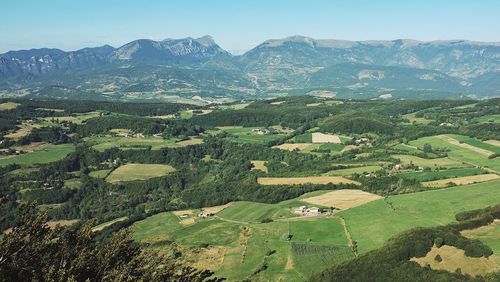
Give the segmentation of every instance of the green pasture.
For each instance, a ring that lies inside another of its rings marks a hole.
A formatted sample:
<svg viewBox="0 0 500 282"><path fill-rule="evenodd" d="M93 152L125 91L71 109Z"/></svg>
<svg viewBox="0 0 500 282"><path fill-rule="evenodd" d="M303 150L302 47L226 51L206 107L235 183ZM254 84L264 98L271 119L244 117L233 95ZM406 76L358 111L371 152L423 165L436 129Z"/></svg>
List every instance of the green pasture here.
<svg viewBox="0 0 500 282"><path fill-rule="evenodd" d="M24 154L12 156L2 157L0 159L0 166L4 166L15 163L19 165L26 165L43 164L52 162L57 161L63 159L67 155L75 150L74 145L72 144L68 144L54 145L50 144L42 149L32 152Z"/></svg>
<svg viewBox="0 0 500 282"><path fill-rule="evenodd" d="M470 176L484 173L484 170L477 168L459 168L457 169L453 169L436 171L426 172L420 171L404 172L398 175L404 178L410 179L414 179L420 181L428 181L442 179L460 177L466 176Z"/></svg>
<svg viewBox="0 0 500 282"><path fill-rule="evenodd" d="M417 227L428 227L447 224L455 221L455 214L462 211L482 208L500 203L500 180L481 183L416 193L391 196L386 200L382 199L340 212L340 215L344 217L352 237L358 244L358 250L363 253L381 247L387 239L403 231Z"/></svg>
<svg viewBox="0 0 500 282"><path fill-rule="evenodd" d="M89 173L89 176L96 178L104 178L109 174L111 170L109 169L105 169L103 170L99 170L93 171Z"/></svg>
<svg viewBox="0 0 500 282"><path fill-rule="evenodd" d="M496 114L492 115L485 115L480 117L474 118L474 122L475 121L483 123L487 122L500 123L500 114Z"/></svg>
<svg viewBox="0 0 500 282"><path fill-rule="evenodd" d="M480 140L466 136L453 134L449 134L449 136L450 136L457 140L475 147L481 148L492 152L500 154L500 147L486 143L485 143Z"/></svg>
<svg viewBox="0 0 500 282"><path fill-rule="evenodd" d="M488 159L488 157L472 150L455 145L452 144L435 136L425 137L410 142L410 144L418 147L422 147L426 143L430 143L433 147L446 148L450 150L447 153L450 158L459 161L471 164L476 166L487 167L497 172L500 172L500 162L498 158L494 159Z"/></svg>
<svg viewBox="0 0 500 282"><path fill-rule="evenodd" d="M382 167L373 165L371 166L362 166L358 167L350 168L335 170L330 171L324 174L324 175L333 176L348 176L357 173L357 174L372 173L382 169Z"/></svg>
<svg viewBox="0 0 500 282"><path fill-rule="evenodd" d="M451 168L466 167L471 165L464 164L460 161L444 157L445 158L426 159L415 156L409 155L392 155L391 157L395 158L400 160L402 164L406 164L407 165L412 164L423 167L428 167L432 169L445 168Z"/></svg>
<svg viewBox="0 0 500 282"><path fill-rule="evenodd" d="M163 176L175 171L175 168L169 165L155 164L127 164L119 167L106 177L106 181L110 183L115 183L131 181L140 180L146 180L151 178Z"/></svg>
<svg viewBox="0 0 500 282"><path fill-rule="evenodd" d="M181 147L183 146L175 143L180 140L175 138L166 140L162 138L156 137L149 137L149 136L142 138L129 137L107 136L94 136L92 137L85 138L85 141L89 144L91 144L94 149L101 152L113 148L119 148L124 150L131 149L142 149L146 148L150 146L152 150L158 150L162 148L169 147Z"/></svg>

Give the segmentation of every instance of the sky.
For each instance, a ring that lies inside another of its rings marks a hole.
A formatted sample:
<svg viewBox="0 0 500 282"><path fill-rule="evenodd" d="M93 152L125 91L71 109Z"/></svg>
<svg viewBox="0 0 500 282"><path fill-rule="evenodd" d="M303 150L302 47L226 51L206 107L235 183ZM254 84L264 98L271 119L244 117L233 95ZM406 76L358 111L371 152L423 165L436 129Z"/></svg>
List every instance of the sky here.
<svg viewBox="0 0 500 282"><path fill-rule="evenodd" d="M282 38L293 35L302 35L320 39L373 40L413 39L422 40L436 40L465 39L479 41L500 41L500 0L494 0L162 0L1 0L0 5L0 54L5 51L46 47L70 50L107 44L117 47L136 39L145 38L160 40L168 38L200 37L204 35L211 35L219 45L228 50L237 52L250 49L268 39Z"/></svg>

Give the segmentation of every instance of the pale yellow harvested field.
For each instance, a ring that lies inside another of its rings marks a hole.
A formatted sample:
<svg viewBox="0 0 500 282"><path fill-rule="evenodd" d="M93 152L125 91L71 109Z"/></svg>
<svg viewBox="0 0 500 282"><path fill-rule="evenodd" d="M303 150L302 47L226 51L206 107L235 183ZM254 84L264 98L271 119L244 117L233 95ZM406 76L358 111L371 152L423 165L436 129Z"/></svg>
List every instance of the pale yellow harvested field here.
<svg viewBox="0 0 500 282"><path fill-rule="evenodd" d="M71 219L73 220L65 220L49 221L45 224L51 228L54 228L58 226L69 226L74 224L78 222L80 220L76 219Z"/></svg>
<svg viewBox="0 0 500 282"><path fill-rule="evenodd" d="M251 162L253 166L252 169L253 170L260 170L267 173L268 172L268 168L265 165L265 161L256 160L252 160Z"/></svg>
<svg viewBox="0 0 500 282"><path fill-rule="evenodd" d="M196 145L204 143L203 142L203 140L198 138L194 138L192 139L186 140L175 143L182 146Z"/></svg>
<svg viewBox="0 0 500 282"><path fill-rule="evenodd" d="M338 135L324 134L319 132L316 132L312 133L312 143L329 143L340 144L341 142L341 141Z"/></svg>
<svg viewBox="0 0 500 282"><path fill-rule="evenodd" d="M195 223L195 219L191 217L188 218L182 219L181 218L180 223L183 225L188 225L193 224Z"/></svg>
<svg viewBox="0 0 500 282"><path fill-rule="evenodd" d="M477 175L461 177L444 179L432 181L422 182L422 185L428 187L444 187L448 185L449 183L453 183L455 185L463 185L482 182L498 179L500 178L500 176L496 174L483 174L481 175Z"/></svg>
<svg viewBox="0 0 500 282"><path fill-rule="evenodd" d="M307 177L259 177L257 180L258 183L264 185L293 185L314 184L341 184L339 183L348 184L361 185L361 183L343 177L333 176L311 176Z"/></svg>
<svg viewBox="0 0 500 282"><path fill-rule="evenodd" d="M224 205L214 206L210 207L206 207L202 208L202 212L205 213L211 213L215 214L230 206L234 202L231 202Z"/></svg>
<svg viewBox="0 0 500 282"><path fill-rule="evenodd" d="M439 270L444 270L453 272L458 268L460 268L462 273L473 276L482 275L499 270L500 268L496 263L499 257L493 255L488 258L482 257L478 258L465 256L465 251L452 246L443 245L439 248L433 246L430 252L424 257L416 258L412 258L409 260L416 262L422 266L429 264L432 269ZM440 262L436 261L435 257L439 254L443 260Z"/></svg>
<svg viewBox="0 0 500 282"><path fill-rule="evenodd" d="M4 103L0 103L0 111L12 110L13 109L17 108L20 104L12 102L8 102Z"/></svg>
<svg viewBox="0 0 500 282"><path fill-rule="evenodd" d="M5 135L5 137L16 140L20 139L30 134L31 130L34 128L40 128L41 126L42 125L35 124L31 124L23 123L17 131Z"/></svg>
<svg viewBox="0 0 500 282"><path fill-rule="evenodd" d="M498 140L486 140L488 141L484 141L484 143L489 143L487 144L493 145L499 147L500 147L500 141Z"/></svg>
<svg viewBox="0 0 500 282"><path fill-rule="evenodd" d="M189 215L193 215L193 211L191 210L181 210L177 211L173 211L172 213L177 216L184 215L184 214Z"/></svg>
<svg viewBox="0 0 500 282"><path fill-rule="evenodd" d="M493 152L464 143L461 143L457 140L447 135L438 135L437 137L448 142L449 143L466 149L474 151L485 156L489 156L495 153L493 153Z"/></svg>
<svg viewBox="0 0 500 282"><path fill-rule="evenodd" d="M292 144L290 143L286 143L277 146L273 146L273 148L277 148L279 149L291 151L296 150L303 150L314 144L310 143L296 143Z"/></svg>
<svg viewBox="0 0 500 282"><path fill-rule="evenodd" d="M377 200L382 198L381 196L360 190L352 189L344 189L330 192L309 198L302 199L300 200L311 204L324 206L329 207L333 207L343 209L347 209L365 204L372 201Z"/></svg>
<svg viewBox="0 0 500 282"><path fill-rule="evenodd" d="M275 101L277 102L272 102L269 104L274 105L280 105L286 102L284 101Z"/></svg>

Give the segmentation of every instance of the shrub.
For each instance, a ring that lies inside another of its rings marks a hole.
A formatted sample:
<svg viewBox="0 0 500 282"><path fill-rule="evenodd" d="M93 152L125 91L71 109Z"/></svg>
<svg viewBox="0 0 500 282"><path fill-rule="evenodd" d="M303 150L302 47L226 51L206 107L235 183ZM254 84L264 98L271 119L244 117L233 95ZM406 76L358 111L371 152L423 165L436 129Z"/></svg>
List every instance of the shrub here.
<svg viewBox="0 0 500 282"><path fill-rule="evenodd" d="M444 242L443 238L439 237L436 237L434 240L434 245L439 248L444 244Z"/></svg>
<svg viewBox="0 0 500 282"><path fill-rule="evenodd" d="M442 260L442 258L439 254L435 256L434 260L438 262L441 262Z"/></svg>

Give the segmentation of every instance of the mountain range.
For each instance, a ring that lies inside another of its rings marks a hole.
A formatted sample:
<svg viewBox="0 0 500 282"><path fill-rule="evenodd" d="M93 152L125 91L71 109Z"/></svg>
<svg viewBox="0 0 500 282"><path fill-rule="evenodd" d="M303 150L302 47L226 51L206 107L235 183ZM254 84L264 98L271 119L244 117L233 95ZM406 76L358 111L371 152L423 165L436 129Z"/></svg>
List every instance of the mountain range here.
<svg viewBox="0 0 500 282"><path fill-rule="evenodd" d="M0 55L0 96L26 95L36 97L124 99L161 99L167 97L196 98L207 101L222 98L244 99L248 97L282 95L321 90L330 91L339 97L357 98L369 93L370 98L389 93L396 99L401 92L406 97L418 97L420 93L436 92L436 98L476 98L500 96L500 43L475 42L462 40L425 42L412 40L371 41L318 40L302 36L294 36L282 39L268 40L241 55L235 56L223 49L209 35L200 38L168 39L161 41L142 39L133 41L117 48L108 45L68 52L57 49L37 49L8 52Z"/></svg>

